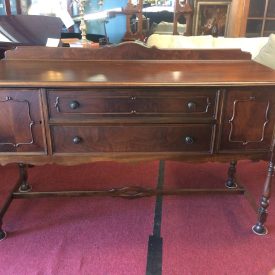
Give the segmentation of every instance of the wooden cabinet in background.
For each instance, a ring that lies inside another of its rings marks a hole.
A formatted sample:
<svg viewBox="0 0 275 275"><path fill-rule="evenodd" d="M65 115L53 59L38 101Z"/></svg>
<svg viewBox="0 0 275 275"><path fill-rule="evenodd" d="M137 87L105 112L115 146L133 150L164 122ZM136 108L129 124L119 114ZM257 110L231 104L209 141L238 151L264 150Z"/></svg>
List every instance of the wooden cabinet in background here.
<svg viewBox="0 0 275 275"><path fill-rule="evenodd" d="M275 0L250 0L250 5L249 12L247 20L246 36L248 37L263 36L269 36L270 34L275 32Z"/></svg>
<svg viewBox="0 0 275 275"><path fill-rule="evenodd" d="M275 33L275 0L233 0L231 5L231 9L229 18L228 33L227 31L229 37L237 37L241 36L250 37L268 36L272 33Z"/></svg>
<svg viewBox="0 0 275 275"><path fill-rule="evenodd" d="M230 37L240 37L245 36L247 19L248 15L249 9L250 0L232 0L231 4L229 17L228 24L227 36Z"/></svg>
<svg viewBox="0 0 275 275"><path fill-rule="evenodd" d="M24 2L28 2L25 0L0 0L0 15L12 15L21 14L22 12L22 3L24 7L26 3Z"/></svg>

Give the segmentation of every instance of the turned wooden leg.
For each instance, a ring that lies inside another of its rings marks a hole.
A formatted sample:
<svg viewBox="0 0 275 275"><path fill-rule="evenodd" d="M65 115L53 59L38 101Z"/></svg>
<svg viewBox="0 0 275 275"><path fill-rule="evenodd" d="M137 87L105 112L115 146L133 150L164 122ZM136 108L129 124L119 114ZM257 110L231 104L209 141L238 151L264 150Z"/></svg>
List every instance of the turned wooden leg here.
<svg viewBox="0 0 275 275"><path fill-rule="evenodd" d="M2 220L0 220L0 241L4 240L7 236L6 232L2 229Z"/></svg>
<svg viewBox="0 0 275 275"><path fill-rule="evenodd" d="M2 206L0 206L0 241L5 239L7 237L7 233L2 229L3 218L11 203L14 197L13 198L13 193L16 192L18 191L16 190L20 190L20 192L27 192L31 190L31 188L27 181L28 177L27 170L28 165L19 163L21 164L18 164L19 170L19 178L18 180L11 191L9 193L4 202Z"/></svg>
<svg viewBox="0 0 275 275"><path fill-rule="evenodd" d="M265 182L262 196L260 202L260 206L258 210L258 218L257 222L252 228L253 232L258 235L266 235L268 232L264 224L266 222L267 216L267 209L269 205L269 200L271 193L271 183L272 177L274 170L274 166L273 161L270 161L269 163L267 176Z"/></svg>
<svg viewBox="0 0 275 275"><path fill-rule="evenodd" d="M236 173L236 169L237 161L234 161L234 160L230 162L230 165L228 171L228 177L226 181L225 186L228 188L237 188L236 178L235 177Z"/></svg>
<svg viewBox="0 0 275 275"><path fill-rule="evenodd" d="M28 166L29 165L21 163L17 165L19 165L19 170L21 181L20 187L19 188L19 192L27 192L31 191L32 187L29 185L28 180L28 174L27 170Z"/></svg>

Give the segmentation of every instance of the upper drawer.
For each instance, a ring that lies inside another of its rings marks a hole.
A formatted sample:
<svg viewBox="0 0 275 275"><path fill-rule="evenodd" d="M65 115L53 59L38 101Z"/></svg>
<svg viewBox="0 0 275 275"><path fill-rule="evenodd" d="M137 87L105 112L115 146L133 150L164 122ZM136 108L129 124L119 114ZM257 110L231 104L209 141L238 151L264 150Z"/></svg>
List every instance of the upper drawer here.
<svg viewBox="0 0 275 275"><path fill-rule="evenodd" d="M72 90L49 90L47 94L50 118L61 118L72 117L76 118L85 115L85 118L99 116L124 116L128 117L139 116L153 116L151 115L162 116L168 115L175 116L186 116L213 117L216 103L216 89L198 88L194 89L190 88L183 88L179 89L171 88L162 89L158 88L134 89L111 89Z"/></svg>

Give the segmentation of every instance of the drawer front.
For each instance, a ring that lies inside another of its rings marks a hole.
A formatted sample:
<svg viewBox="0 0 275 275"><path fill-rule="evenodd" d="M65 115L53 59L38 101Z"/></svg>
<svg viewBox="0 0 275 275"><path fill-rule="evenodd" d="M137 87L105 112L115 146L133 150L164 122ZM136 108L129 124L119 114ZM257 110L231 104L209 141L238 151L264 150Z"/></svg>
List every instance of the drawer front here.
<svg viewBox="0 0 275 275"><path fill-rule="evenodd" d="M82 126L78 127L70 126L51 126L53 141L53 153L76 153L99 152L179 152L183 151L190 152L209 152L211 147L212 133L212 125L202 124L175 126L171 125L155 126L151 125L147 126Z"/></svg>
<svg viewBox="0 0 275 275"><path fill-rule="evenodd" d="M167 115L213 117L216 103L216 91L204 88L198 89L189 88L188 90L182 89L173 89L169 88L169 90L151 88L151 90L147 89L141 90L113 89L97 89L84 91L84 90L79 91L75 90L69 91L48 91L47 96L48 98L49 112L51 118L56 118L75 117L82 115L86 117L101 116L126 116Z"/></svg>

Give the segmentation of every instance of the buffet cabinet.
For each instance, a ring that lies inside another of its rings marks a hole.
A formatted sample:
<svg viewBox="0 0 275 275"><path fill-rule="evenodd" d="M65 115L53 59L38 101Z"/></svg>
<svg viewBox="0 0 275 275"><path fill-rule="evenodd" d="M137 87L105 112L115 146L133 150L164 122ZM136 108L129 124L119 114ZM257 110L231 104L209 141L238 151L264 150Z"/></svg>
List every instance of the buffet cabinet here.
<svg viewBox="0 0 275 275"><path fill-rule="evenodd" d="M161 50L154 48L148 48L136 43L125 44L97 49L84 49L29 47L20 47L15 50L6 52L6 58L0 62L0 165L15 163L19 166L19 178L0 209L0 241L7 236L2 227L3 218L13 199L18 198L106 195L136 198L145 196L170 194L179 195L186 190L162 190L139 187L124 187L120 189L102 190L55 191L47 192L31 191L27 171L28 166L49 164L70 165L100 161L133 161L174 160L191 162L230 161L226 186L216 192L239 193L245 191L236 181L236 163L240 159L263 160L268 162L267 174L259 204L257 221L252 231L260 236L268 233L265 225L271 192L271 181L274 170L275 80L275 71L249 60L251 56L238 50Z"/></svg>

